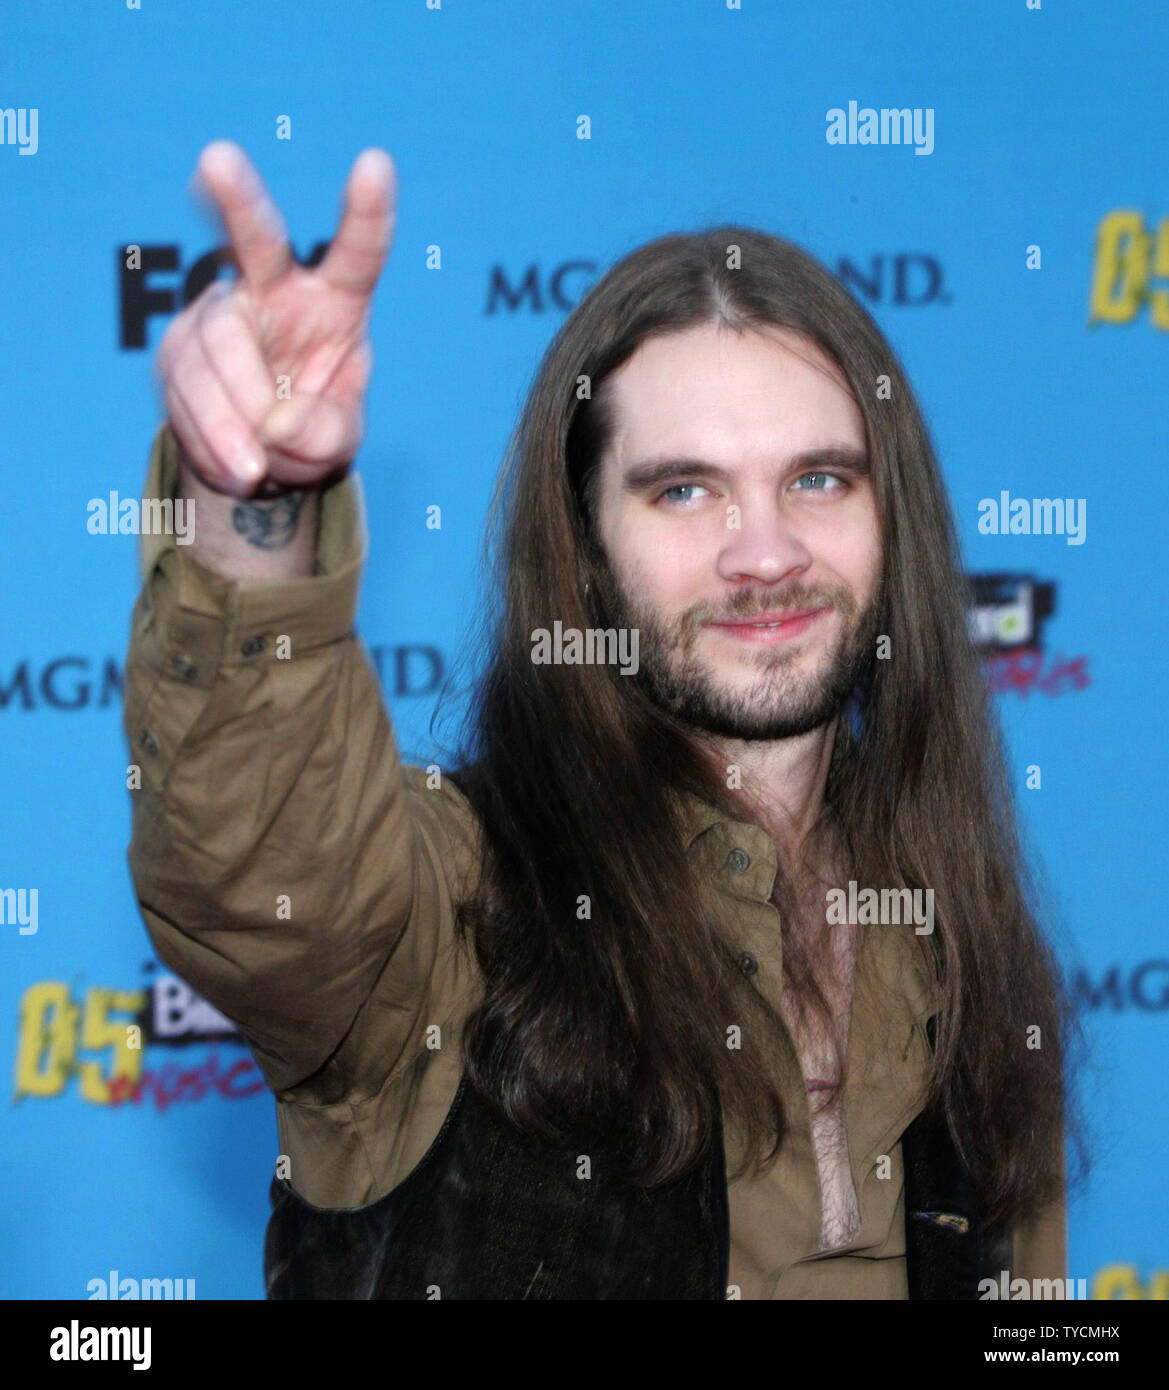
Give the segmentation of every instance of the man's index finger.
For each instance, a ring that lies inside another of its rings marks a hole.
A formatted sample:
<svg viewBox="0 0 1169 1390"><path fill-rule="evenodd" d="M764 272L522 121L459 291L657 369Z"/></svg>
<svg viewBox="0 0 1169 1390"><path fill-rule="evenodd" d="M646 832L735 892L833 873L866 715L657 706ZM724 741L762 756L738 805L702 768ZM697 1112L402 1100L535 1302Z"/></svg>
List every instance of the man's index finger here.
<svg viewBox="0 0 1169 1390"><path fill-rule="evenodd" d="M243 150L232 142L220 139L205 147L198 160L198 172L222 215L241 276L250 288L261 292L286 273L293 263L283 219L259 175Z"/></svg>

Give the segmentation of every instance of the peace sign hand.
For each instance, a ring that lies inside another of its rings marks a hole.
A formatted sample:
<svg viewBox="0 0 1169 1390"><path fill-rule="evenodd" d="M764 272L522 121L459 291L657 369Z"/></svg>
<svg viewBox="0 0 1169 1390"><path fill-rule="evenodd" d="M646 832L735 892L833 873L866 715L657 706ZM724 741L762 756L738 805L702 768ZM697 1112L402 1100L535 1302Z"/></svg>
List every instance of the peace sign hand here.
<svg viewBox="0 0 1169 1390"><path fill-rule="evenodd" d="M281 215L243 149L228 141L215 141L202 150L196 172L221 213L240 274L234 283L215 281L170 324L157 355L167 415L194 471L211 487L242 496L255 491L264 476L301 489L317 485L352 462L364 431L363 398L373 361L367 330L372 294L392 243L397 201L396 167L387 152L371 147L357 157L347 179L340 227L320 265L311 271L296 264Z"/></svg>

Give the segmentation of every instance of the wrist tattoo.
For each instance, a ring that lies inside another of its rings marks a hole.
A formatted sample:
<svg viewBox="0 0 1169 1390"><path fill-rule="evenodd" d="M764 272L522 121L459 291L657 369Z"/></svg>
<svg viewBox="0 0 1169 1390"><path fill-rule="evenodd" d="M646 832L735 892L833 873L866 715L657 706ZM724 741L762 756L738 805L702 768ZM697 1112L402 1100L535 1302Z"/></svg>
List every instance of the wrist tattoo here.
<svg viewBox="0 0 1169 1390"><path fill-rule="evenodd" d="M282 548L290 543L296 534L300 512L307 495L305 490L286 492L269 500L255 498L236 504L232 512L233 527L248 543L259 548L270 549Z"/></svg>

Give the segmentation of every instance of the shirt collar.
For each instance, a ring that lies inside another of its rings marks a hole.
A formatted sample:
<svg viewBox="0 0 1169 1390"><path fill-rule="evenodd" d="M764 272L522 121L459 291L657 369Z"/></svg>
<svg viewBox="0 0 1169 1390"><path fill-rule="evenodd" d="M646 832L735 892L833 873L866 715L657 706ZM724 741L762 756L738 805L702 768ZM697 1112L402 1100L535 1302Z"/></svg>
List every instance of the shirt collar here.
<svg viewBox="0 0 1169 1390"><path fill-rule="evenodd" d="M777 862L774 846L766 832L751 822L728 819L722 811L692 793L683 793L680 802L680 823L683 845L687 853L695 853L695 844L717 825L724 829L707 841L713 857L709 866L720 886L733 895L766 900L770 894ZM894 933L899 937L894 956L901 962L903 980L908 987L913 1016L922 1020L937 1009L938 1001L929 966L930 938L916 933L910 928L876 927L875 932ZM753 850L757 862L744 874L734 871L728 873L724 862L727 850L741 846ZM892 941L884 941L884 947L892 946Z"/></svg>
<svg viewBox="0 0 1169 1390"><path fill-rule="evenodd" d="M690 793L684 793L682 797L680 817L683 846L688 852L695 840L713 825L725 820L723 813L709 803Z"/></svg>

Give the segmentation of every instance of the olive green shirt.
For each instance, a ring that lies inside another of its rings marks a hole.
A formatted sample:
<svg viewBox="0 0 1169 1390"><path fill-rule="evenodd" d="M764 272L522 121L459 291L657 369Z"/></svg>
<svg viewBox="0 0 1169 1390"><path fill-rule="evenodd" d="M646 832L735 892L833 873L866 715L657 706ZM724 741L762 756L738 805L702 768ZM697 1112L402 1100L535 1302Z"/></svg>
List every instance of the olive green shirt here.
<svg viewBox="0 0 1169 1390"><path fill-rule="evenodd" d="M239 1026L277 1100L279 1145L298 1193L320 1207L370 1204L403 1180L431 1145L453 1100L462 1068L461 1029L483 988L476 962L455 938L455 907L475 886L484 847L470 804L442 772L401 762L377 674L353 628L368 538L360 476L352 472L323 493L313 577L238 581L217 574L172 536L142 536L142 591L135 606L125 680L124 724L142 787L134 793L130 869L146 926L162 960ZM923 937L906 925L861 927L843 1102L850 1163L861 1215L859 1234L845 1246L818 1253L821 1204L804 1077L789 1041L780 1081L793 1125L773 1168L730 1181L730 1296L754 1299L904 1299L907 1291L900 1135L921 1110L930 1061L924 1022L934 1008ZM754 983L779 1010L782 968L780 918L770 896L778 864L768 833L692 802L686 850L725 914L725 929L743 953ZM1065 1278L1065 1216L1062 1201L1015 1231L1015 1277ZM177 440L165 423L156 435L143 496L173 498L178 480ZM727 1161L733 1167L741 1151L728 1128Z"/></svg>

